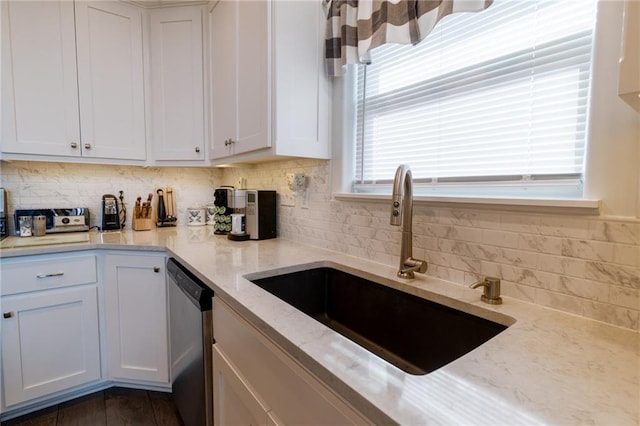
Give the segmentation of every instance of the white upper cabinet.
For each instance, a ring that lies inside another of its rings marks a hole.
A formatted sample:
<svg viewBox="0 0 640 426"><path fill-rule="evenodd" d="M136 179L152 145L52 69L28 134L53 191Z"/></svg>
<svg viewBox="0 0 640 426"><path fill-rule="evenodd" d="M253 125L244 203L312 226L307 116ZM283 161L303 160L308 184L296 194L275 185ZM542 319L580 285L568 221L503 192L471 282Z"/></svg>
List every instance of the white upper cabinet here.
<svg viewBox="0 0 640 426"><path fill-rule="evenodd" d="M73 2L63 1L18 1L2 2L3 28L2 152L13 154L28 154L113 159L144 160L146 155L142 34L142 10L117 2Z"/></svg>
<svg viewBox="0 0 640 426"><path fill-rule="evenodd" d="M253 2L237 1L219 1L209 7L211 103L211 156L215 163L250 161L282 156L317 158L329 158L328 129L328 114L329 86L322 67L324 17L321 2L301 1L280 2L262 0Z"/></svg>
<svg viewBox="0 0 640 426"><path fill-rule="evenodd" d="M212 158L224 157L233 153L230 139L237 138L237 113L238 109L236 75L237 66L236 59L236 40L235 35L238 27L236 20L238 3L229 1L219 1L209 13L211 95L214 99L211 103L211 117L212 129L211 154Z"/></svg>
<svg viewBox="0 0 640 426"><path fill-rule="evenodd" d="M2 151L12 153L76 156L81 155L75 39L74 6L72 2L62 0L46 2L1 2L2 14Z"/></svg>
<svg viewBox="0 0 640 426"><path fill-rule="evenodd" d="M205 160L203 56L203 14L204 10L202 6L187 6L150 10L151 95L153 158L157 160L182 161Z"/></svg>
<svg viewBox="0 0 640 426"><path fill-rule="evenodd" d="M634 1L626 1L624 8L624 15L623 38L621 49L620 68L618 85L620 97L637 111L640 112L640 2Z"/></svg>
<svg viewBox="0 0 640 426"><path fill-rule="evenodd" d="M115 2L92 2L80 1L75 3L76 17L77 48L81 128L83 155L88 157L144 160L146 157L142 31L142 11L138 8Z"/></svg>

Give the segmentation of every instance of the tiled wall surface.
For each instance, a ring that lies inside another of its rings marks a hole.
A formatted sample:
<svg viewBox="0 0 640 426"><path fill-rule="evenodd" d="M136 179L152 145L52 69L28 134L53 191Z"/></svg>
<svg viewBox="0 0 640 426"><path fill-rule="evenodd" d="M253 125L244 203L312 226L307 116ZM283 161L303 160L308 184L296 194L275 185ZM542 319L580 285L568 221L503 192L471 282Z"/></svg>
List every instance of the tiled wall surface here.
<svg viewBox="0 0 640 426"><path fill-rule="evenodd" d="M502 279L503 294L519 299L640 331L640 220L622 220L559 214L533 214L471 208L435 207L418 204L414 207L414 256L428 260L430 274L465 286L488 274ZM179 212L194 204L211 201L212 188L224 184L236 185L240 177L246 178L248 187L277 190L281 194L286 193L286 172L303 172L308 176L309 188L307 200L297 199L294 207L279 207L279 233L280 237L350 254L393 266L397 265L400 248L400 228L389 225L389 207L387 203L332 201L329 177L329 162L317 160L290 160L229 169L173 168L151 168L18 162L2 163L2 185L12 191L10 211L17 207L72 206L84 205L99 213L101 195L123 189L130 205L138 195L147 194L153 187L171 185L177 189Z"/></svg>
<svg viewBox="0 0 640 426"><path fill-rule="evenodd" d="M12 212L17 208L51 208L86 207L90 209L92 226L101 224L101 202L103 194L112 194L118 197L120 189L124 191L125 201L128 210L127 225L131 227L131 212L137 196L145 197L157 187L166 186L173 186L176 192L176 203L179 221L186 223L186 208L213 201L213 188L221 183L222 170L207 168L189 168L167 167L163 168L60 163L13 161L0 163L2 178L0 185L9 191L8 202L8 211ZM9 229L13 231L13 223Z"/></svg>
<svg viewBox="0 0 640 426"><path fill-rule="evenodd" d="M487 275L501 277L503 294L512 297L636 330L640 330L640 220L622 220L559 214L532 214L468 208L432 207L416 204L414 208L414 257L429 260L428 274L460 284L468 285ZM329 179L329 163L325 161L293 160L285 162L262 164L258 167L238 168L225 170L225 181L231 183L241 176L245 176L250 187L277 189L281 193L286 190L286 172L303 172L308 176L309 192L306 208L299 199L295 207L279 207L280 236L369 259L393 266L398 264L400 249L400 229L389 224L389 203L331 201Z"/></svg>

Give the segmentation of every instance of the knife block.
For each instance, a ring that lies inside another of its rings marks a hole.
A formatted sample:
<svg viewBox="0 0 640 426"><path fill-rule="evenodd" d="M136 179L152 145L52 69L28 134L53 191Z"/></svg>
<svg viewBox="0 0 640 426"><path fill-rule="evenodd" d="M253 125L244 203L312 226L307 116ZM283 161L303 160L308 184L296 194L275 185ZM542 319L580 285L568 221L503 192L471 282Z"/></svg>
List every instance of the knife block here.
<svg viewBox="0 0 640 426"><path fill-rule="evenodd" d="M152 209L153 208L149 207L147 213L146 211L147 216L145 217L142 216L142 207L135 207L134 214L132 220L132 228L136 231L151 230L154 220L152 216Z"/></svg>

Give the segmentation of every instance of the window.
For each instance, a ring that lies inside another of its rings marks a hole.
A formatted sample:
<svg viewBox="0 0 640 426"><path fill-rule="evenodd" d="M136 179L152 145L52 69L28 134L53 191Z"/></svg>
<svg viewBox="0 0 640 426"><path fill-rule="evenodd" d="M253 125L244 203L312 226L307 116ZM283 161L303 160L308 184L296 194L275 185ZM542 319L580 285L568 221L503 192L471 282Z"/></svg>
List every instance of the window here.
<svg viewBox="0 0 640 426"><path fill-rule="evenodd" d="M355 178L353 188L354 192L373 192L388 187L399 164L404 163L411 165L416 192L438 191L444 193L471 195L514 195L580 197L586 147L592 49L597 1L551 0L495 0L492 6L480 13L456 14L444 18L427 38L416 46L385 45L371 52L371 64L357 67Z"/></svg>

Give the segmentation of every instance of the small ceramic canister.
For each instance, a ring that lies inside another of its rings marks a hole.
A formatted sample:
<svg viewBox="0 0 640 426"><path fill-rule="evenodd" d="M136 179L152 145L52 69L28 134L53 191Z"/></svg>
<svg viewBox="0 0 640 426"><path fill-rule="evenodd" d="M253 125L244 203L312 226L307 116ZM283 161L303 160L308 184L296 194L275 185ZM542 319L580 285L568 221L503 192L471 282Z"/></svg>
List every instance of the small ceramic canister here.
<svg viewBox="0 0 640 426"><path fill-rule="evenodd" d="M209 203L206 207L206 225L209 225L214 226L216 221L217 208L213 203Z"/></svg>
<svg viewBox="0 0 640 426"><path fill-rule="evenodd" d="M18 220L19 224L19 235L22 237L31 237L32 235L33 224L33 220L32 216L19 216Z"/></svg>
<svg viewBox="0 0 640 426"><path fill-rule="evenodd" d="M196 207L188 208L187 211L188 220L187 223L188 226L201 226L206 225L206 208L197 206Z"/></svg>

